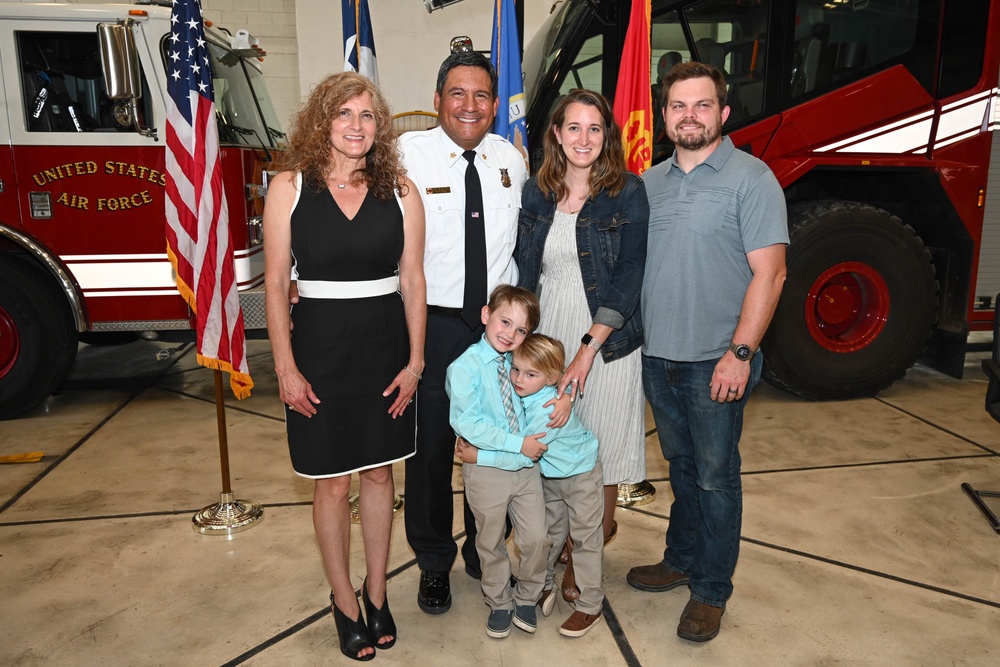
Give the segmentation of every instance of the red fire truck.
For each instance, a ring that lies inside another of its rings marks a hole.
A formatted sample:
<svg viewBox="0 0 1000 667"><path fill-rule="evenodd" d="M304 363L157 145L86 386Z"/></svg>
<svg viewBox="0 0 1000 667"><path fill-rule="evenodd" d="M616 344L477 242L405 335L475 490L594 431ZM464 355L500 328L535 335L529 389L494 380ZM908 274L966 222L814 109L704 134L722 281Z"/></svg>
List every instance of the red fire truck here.
<svg viewBox="0 0 1000 667"><path fill-rule="evenodd" d="M166 253L164 207L166 65L170 30L170 7L143 5L34 4L0 3L0 89L5 100L0 109L0 176L0 418L8 418L33 407L63 383L75 359L79 336L115 332L150 332L191 338L191 313L177 291ZM284 137L263 82L256 41L243 30L231 35L209 28L205 32L211 52L222 163L238 282L248 329L263 328L262 198L266 187L266 169Z"/></svg>
<svg viewBox="0 0 1000 667"><path fill-rule="evenodd" d="M676 62L692 59L718 66L727 75L731 115L724 129L737 145L767 162L785 190L789 213L788 277L778 309L763 345L769 379L794 393L821 400L870 395L888 386L918 359L954 376L961 376L969 331L990 329L1000 278L1000 143L997 83L1000 58L1000 2L985 0L653 0L651 20L651 96L657 98L659 78ZM631 4L625 0L562 0L526 50L524 61L529 141L537 163L548 115L561 94L581 86L613 95ZM663 160L673 151L662 130L662 116L654 128L653 161Z"/></svg>

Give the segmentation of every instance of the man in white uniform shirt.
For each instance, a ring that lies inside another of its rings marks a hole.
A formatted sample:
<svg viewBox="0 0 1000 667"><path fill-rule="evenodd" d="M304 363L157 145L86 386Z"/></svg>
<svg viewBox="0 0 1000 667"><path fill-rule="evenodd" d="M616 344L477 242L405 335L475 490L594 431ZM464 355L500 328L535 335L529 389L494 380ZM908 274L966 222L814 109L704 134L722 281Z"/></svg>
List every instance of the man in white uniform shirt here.
<svg viewBox="0 0 1000 667"><path fill-rule="evenodd" d="M466 289L466 186L470 161L475 168L482 191L481 207L472 217L482 217L485 234L485 283L478 277L482 306L498 283L517 284L517 270L512 257L516 239L521 190L527 174L523 157L506 139L490 133L498 106L496 74L487 58L476 52L459 52L447 57L439 71L434 103L440 126L427 131L406 133L399 141L407 171L420 193L426 212L425 270L428 308L425 367L417 398L417 454L406 461L406 500L405 523L407 539L416 556L421 573L417 604L425 613L444 614L451 606L449 573L458 551L453 536L453 463L455 434L449 423L449 403L445 388L446 367L483 334L481 319L462 318ZM465 503L466 539L462 548L467 573L478 579L480 575L479 557L475 549L475 523Z"/></svg>

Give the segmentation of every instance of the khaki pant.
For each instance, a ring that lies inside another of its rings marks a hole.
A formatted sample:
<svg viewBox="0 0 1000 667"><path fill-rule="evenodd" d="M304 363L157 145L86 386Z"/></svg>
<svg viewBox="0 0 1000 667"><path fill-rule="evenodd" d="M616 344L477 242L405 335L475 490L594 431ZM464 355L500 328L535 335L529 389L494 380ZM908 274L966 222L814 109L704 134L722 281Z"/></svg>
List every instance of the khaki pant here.
<svg viewBox="0 0 1000 667"><path fill-rule="evenodd" d="M603 575L603 538L604 488L602 467L599 459L592 471L565 478L542 478L542 484L545 501L546 522L548 527L548 539L552 544L548 557L545 589L554 589L554 567L567 536L572 535L574 542L572 558L577 586L580 590L580 596L576 603L576 610L594 616L602 611L604 596L602 581Z"/></svg>
<svg viewBox="0 0 1000 667"><path fill-rule="evenodd" d="M547 557L550 545L546 537L545 511L541 480L538 465L513 472L466 463L462 465L466 497L474 515L477 530L476 545L482 568L482 591L491 610L513 610L514 606L535 605L542 592ZM505 542L506 522L509 515L513 528L514 541L520 553L520 565L516 590L510 588L511 566Z"/></svg>

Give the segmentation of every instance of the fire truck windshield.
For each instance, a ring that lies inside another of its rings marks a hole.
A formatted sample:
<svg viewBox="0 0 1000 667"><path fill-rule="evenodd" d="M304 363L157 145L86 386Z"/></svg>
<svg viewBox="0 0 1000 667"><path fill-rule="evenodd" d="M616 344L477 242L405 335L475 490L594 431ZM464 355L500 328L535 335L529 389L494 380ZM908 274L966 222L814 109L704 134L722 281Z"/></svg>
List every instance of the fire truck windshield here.
<svg viewBox="0 0 1000 667"><path fill-rule="evenodd" d="M523 59L523 68L525 76L525 96L528 101L532 100L540 80L549 70L552 63L563 51L567 44L571 42L572 34L580 25L590 22L580 20L579 14L587 10L585 3L563 2L552 14L539 29L526 47Z"/></svg>
<svg viewBox="0 0 1000 667"><path fill-rule="evenodd" d="M244 59L227 48L210 41L208 47L212 57L214 93L220 141L224 145L232 145L268 148L280 148L284 142L284 135L259 69L251 62Z"/></svg>

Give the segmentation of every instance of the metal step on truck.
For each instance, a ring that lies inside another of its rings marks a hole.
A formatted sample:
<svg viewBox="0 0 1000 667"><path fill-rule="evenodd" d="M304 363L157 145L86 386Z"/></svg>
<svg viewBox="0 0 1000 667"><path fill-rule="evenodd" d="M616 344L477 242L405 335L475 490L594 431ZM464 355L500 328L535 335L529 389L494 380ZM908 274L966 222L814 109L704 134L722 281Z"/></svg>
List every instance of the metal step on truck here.
<svg viewBox="0 0 1000 667"><path fill-rule="evenodd" d="M1000 59L1000 0L653 0L651 4L651 97L657 100L660 79L677 61L696 60L718 66L727 76L731 114L723 129L739 147L766 161L784 188L789 212L788 277L778 308L763 344L768 380L790 391L812 399L842 399L874 394L899 379L916 360L960 378L970 330L992 330L995 295L1000 291L1000 140L997 84ZM559 98L574 87L591 88L613 98L630 9L629 0L561 0L524 52L529 142L537 165L549 115ZM672 150L657 109L651 149L654 162L668 158Z"/></svg>
<svg viewBox="0 0 1000 667"><path fill-rule="evenodd" d="M192 314L177 290L165 243L165 195L166 79L170 34L170 4L29 4L0 2L0 249L0 419L11 418L35 406L64 382L74 362L79 340L132 332L178 340L194 340ZM268 171L284 137L261 75L262 52L247 31L228 31L206 24L206 36L211 57L224 186L229 206L230 234L248 338L264 329L262 216Z"/></svg>

